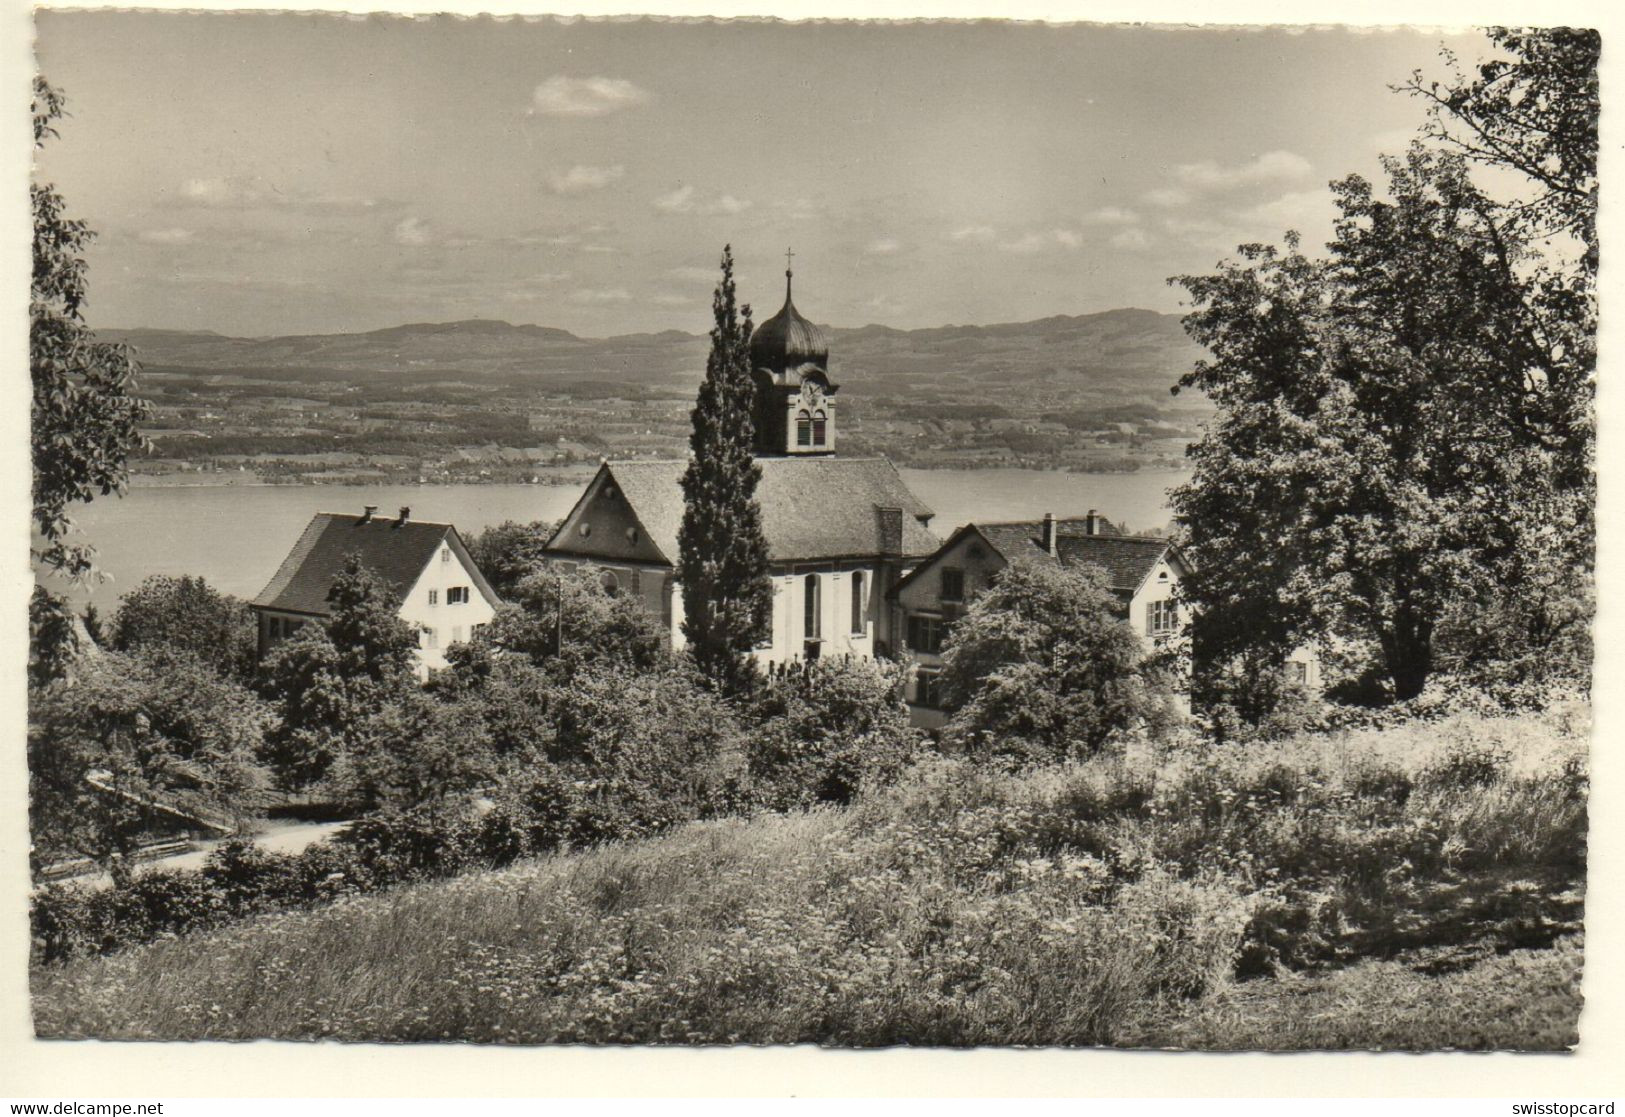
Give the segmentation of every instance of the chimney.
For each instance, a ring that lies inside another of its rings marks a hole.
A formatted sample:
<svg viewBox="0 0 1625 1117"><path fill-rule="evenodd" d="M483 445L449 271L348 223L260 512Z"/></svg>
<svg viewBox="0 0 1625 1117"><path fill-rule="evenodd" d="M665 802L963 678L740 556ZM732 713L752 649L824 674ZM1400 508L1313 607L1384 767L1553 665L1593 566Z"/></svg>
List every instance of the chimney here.
<svg viewBox="0 0 1625 1117"><path fill-rule="evenodd" d="M1090 536L1100 535L1101 518L1097 510L1091 509L1087 512L1085 524L1085 533Z"/></svg>
<svg viewBox="0 0 1625 1117"><path fill-rule="evenodd" d="M901 556L903 549L903 533L902 512L900 508L876 507L878 542L878 551L882 556L891 557Z"/></svg>
<svg viewBox="0 0 1625 1117"><path fill-rule="evenodd" d="M409 506L401 506L396 526L401 526L406 524L410 518L411 510Z"/></svg>
<svg viewBox="0 0 1625 1117"><path fill-rule="evenodd" d="M1053 512L1046 512L1043 519L1041 535L1041 544L1045 552L1053 556L1058 554L1057 541L1056 520Z"/></svg>
<svg viewBox="0 0 1625 1117"><path fill-rule="evenodd" d="M363 515L359 523L363 525L371 522L376 512L378 506L374 505L365 505Z"/></svg>

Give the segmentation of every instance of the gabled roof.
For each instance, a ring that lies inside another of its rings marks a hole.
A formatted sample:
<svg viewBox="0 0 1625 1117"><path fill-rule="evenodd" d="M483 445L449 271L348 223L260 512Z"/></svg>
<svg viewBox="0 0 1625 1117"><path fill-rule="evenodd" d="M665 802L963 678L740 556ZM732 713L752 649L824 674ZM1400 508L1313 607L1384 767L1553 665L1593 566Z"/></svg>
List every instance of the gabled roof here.
<svg viewBox="0 0 1625 1117"><path fill-rule="evenodd" d="M934 514L907 487L893 464L882 458L757 458L762 474L756 493L771 562L809 561L881 554L877 508L902 510L902 556L916 558L935 552L939 541L924 523ZM684 510L681 478L688 464L685 460L664 461L609 461L600 466L618 487L650 540L673 565L678 557L678 534ZM547 546L553 550L576 513L573 509ZM590 483L583 499L595 489Z"/></svg>
<svg viewBox="0 0 1625 1117"><path fill-rule="evenodd" d="M976 533L1008 563L1027 561L1058 563L1064 567L1095 564L1106 572L1110 587L1117 593L1132 596L1142 585L1160 559L1171 551L1172 543L1165 538L1125 536L1117 526L1100 517L1095 535L1088 534L1086 520L1056 520L1056 555L1042 547L1043 521L1018 521L966 524L956 531L935 554L920 564L893 588L895 594L936 564L939 557L949 552L966 533Z"/></svg>
<svg viewBox="0 0 1625 1117"><path fill-rule="evenodd" d="M1094 565L1105 569L1112 590L1131 595L1137 591L1172 545L1168 539L1139 537L1071 536L1063 534L1058 536L1057 548L1062 566Z"/></svg>
<svg viewBox="0 0 1625 1117"><path fill-rule="evenodd" d="M349 555L358 555L362 563L380 576L397 594L404 596L413 586L443 542L452 547L480 591L494 605L499 599L470 557L453 525L408 520L405 524L393 517L370 517L330 513L317 513L263 591L250 604L255 607L322 616L329 615L327 594Z"/></svg>

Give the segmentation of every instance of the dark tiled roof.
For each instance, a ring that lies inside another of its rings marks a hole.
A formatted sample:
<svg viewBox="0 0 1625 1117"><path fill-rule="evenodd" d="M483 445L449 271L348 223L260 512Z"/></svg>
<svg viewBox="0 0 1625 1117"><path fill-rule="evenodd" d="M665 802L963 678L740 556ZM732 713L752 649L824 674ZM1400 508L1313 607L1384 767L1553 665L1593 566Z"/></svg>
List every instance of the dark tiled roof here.
<svg viewBox="0 0 1625 1117"><path fill-rule="evenodd" d="M762 476L756 492L772 562L811 561L846 556L873 555L880 552L877 508L896 508L902 510L902 553L915 558L934 552L940 541L919 519L933 514L906 486L894 466L885 459L819 458L758 458ZM677 539L683 512L683 496L680 483L687 461L622 461L604 463L651 540L674 564L678 554Z"/></svg>
<svg viewBox="0 0 1625 1117"><path fill-rule="evenodd" d="M1107 573L1111 587L1118 592L1131 594L1137 590L1170 546L1169 540L1156 538L1092 536L1059 534L1057 547L1062 566L1093 565L1103 568Z"/></svg>
<svg viewBox="0 0 1625 1117"><path fill-rule="evenodd" d="M1052 556L1042 545L1042 520L967 524L961 531L976 531L1008 562L1026 561L1057 562L1064 566L1095 565L1105 570L1112 589L1120 593L1133 595L1171 544L1166 539L1124 536L1118 526L1101 517L1094 535L1086 534L1086 520L1056 520L1057 554ZM932 564L928 561L912 572L905 583ZM958 534L944 545L944 551L958 538Z"/></svg>
<svg viewBox="0 0 1625 1117"><path fill-rule="evenodd" d="M413 521L401 525L395 517L375 516L365 523L362 516L318 512L264 590L250 603L256 607L327 616L327 595L335 577L341 571L348 556L355 554L399 594L405 596L444 541L448 542L469 569L482 594L495 603L496 596L468 556L452 525Z"/></svg>
<svg viewBox="0 0 1625 1117"><path fill-rule="evenodd" d="M976 523L972 525L1008 560L1013 561L1019 557L1047 557L1041 542L1043 529L1042 520L1008 522ZM1055 523L1058 538L1063 539L1072 536L1086 537L1087 523L1085 519L1058 519ZM1121 530L1104 517L1098 517L1097 536L1122 537Z"/></svg>

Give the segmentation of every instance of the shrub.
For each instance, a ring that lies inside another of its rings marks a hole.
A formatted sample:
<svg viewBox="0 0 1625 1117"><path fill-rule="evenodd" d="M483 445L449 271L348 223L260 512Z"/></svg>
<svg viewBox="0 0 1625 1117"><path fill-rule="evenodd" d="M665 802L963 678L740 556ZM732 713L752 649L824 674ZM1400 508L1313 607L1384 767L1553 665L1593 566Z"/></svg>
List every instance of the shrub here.
<svg viewBox="0 0 1625 1117"><path fill-rule="evenodd" d="M902 695L906 674L900 665L867 660L821 660L772 671L759 689L748 715L752 724L746 739L751 787L758 802L773 809L789 809L819 803L849 803L862 791L876 789L894 781L920 747L920 734L911 727Z"/></svg>

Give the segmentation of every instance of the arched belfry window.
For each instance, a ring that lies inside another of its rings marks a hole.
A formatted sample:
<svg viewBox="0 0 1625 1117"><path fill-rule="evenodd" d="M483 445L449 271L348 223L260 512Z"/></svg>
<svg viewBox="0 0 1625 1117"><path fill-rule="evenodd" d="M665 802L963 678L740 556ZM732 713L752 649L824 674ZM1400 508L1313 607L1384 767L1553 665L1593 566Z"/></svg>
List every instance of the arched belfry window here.
<svg viewBox="0 0 1625 1117"><path fill-rule="evenodd" d="M814 413L812 421L812 444L816 446L826 446L826 415L823 410L819 410Z"/></svg>
<svg viewBox="0 0 1625 1117"><path fill-rule="evenodd" d="M805 580L804 597L804 639L809 640L819 639L821 633L820 619L821 615L820 578L816 575L808 575Z"/></svg>
<svg viewBox="0 0 1625 1117"><path fill-rule="evenodd" d="M812 444L812 422L809 413L805 410L801 410L798 414L796 422L797 434L797 446L808 446Z"/></svg>

